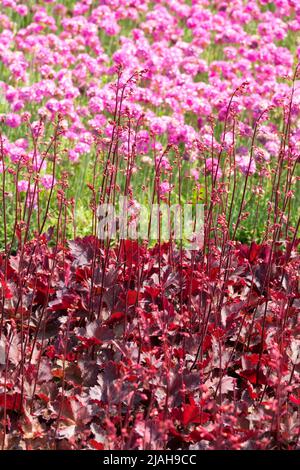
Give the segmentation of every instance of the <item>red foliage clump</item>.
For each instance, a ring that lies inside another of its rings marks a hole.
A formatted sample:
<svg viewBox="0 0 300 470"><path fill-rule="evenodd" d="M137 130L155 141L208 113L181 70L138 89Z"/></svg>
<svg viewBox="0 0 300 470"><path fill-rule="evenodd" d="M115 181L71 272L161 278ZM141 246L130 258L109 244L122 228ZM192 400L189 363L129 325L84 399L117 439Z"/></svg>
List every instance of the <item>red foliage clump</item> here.
<svg viewBox="0 0 300 470"><path fill-rule="evenodd" d="M200 251L195 252L170 250L168 244L148 249L128 240L120 247L102 251L96 238L75 239L66 246L50 247L45 235L27 244L7 261L3 256L0 260L2 303L0 351L0 432L3 448L47 449L250 449L299 448L300 359L299 350L299 270L300 258L296 251L279 246L275 251L266 245L234 245L225 270L217 248L208 257Z"/></svg>

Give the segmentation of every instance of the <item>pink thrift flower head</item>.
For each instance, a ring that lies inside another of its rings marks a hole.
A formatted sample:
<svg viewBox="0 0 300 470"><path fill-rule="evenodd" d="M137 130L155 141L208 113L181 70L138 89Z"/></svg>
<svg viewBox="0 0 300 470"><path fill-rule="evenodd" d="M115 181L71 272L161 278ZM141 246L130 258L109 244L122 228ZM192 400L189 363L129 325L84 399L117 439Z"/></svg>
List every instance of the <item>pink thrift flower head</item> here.
<svg viewBox="0 0 300 470"><path fill-rule="evenodd" d="M15 143L16 146L24 150L26 150L28 147L28 140L24 138L20 138L16 140Z"/></svg>
<svg viewBox="0 0 300 470"><path fill-rule="evenodd" d="M5 95L6 100L10 103L17 99L18 95L18 93L17 89L13 88L14 87L9 87Z"/></svg>
<svg viewBox="0 0 300 470"><path fill-rule="evenodd" d="M69 159L74 162L77 162L80 156L78 152L77 153L74 149L70 149L68 153Z"/></svg>
<svg viewBox="0 0 300 470"><path fill-rule="evenodd" d="M266 142L265 147L271 156L277 156L279 152L280 148L280 144L276 141L274 140L270 140Z"/></svg>
<svg viewBox="0 0 300 470"><path fill-rule="evenodd" d="M53 8L53 13L54 11L55 15L60 15L65 16L67 11L67 7L64 5L60 3L57 3Z"/></svg>
<svg viewBox="0 0 300 470"><path fill-rule="evenodd" d="M16 6L16 2L13 0L2 0L2 2L1 2L3 7L7 7L14 8Z"/></svg>
<svg viewBox="0 0 300 470"><path fill-rule="evenodd" d="M190 170L190 174L192 178L196 181L199 179L199 170L195 169L197 168L193 168Z"/></svg>
<svg viewBox="0 0 300 470"><path fill-rule="evenodd" d="M121 28L115 20L111 18L108 19L110 20L103 21L101 25L104 29L107 35L112 36L113 36L117 35L120 31Z"/></svg>
<svg viewBox="0 0 300 470"><path fill-rule="evenodd" d="M10 113L6 116L5 123L5 124L12 128L16 128L20 126L22 121L20 115L12 113Z"/></svg>
<svg viewBox="0 0 300 470"><path fill-rule="evenodd" d="M237 156L236 158L236 162L241 172L245 175L250 174L248 175L252 175L254 174L256 170L256 166L254 158L250 161L250 155L243 155L241 156Z"/></svg>
<svg viewBox="0 0 300 470"><path fill-rule="evenodd" d="M28 189L28 181L26 180L20 180L19 182L18 180L17 186L18 192L26 192Z"/></svg>
<svg viewBox="0 0 300 470"><path fill-rule="evenodd" d="M14 163L18 163L22 161L24 165L25 164L26 165L28 161L28 157L26 158L24 158L24 150L16 145L14 144L9 144L6 148L7 153L10 157L11 161Z"/></svg>
<svg viewBox="0 0 300 470"><path fill-rule="evenodd" d="M16 5L15 10L19 15L25 17L28 13L28 7L24 4L18 4L20 5Z"/></svg>
<svg viewBox="0 0 300 470"><path fill-rule="evenodd" d="M153 119L153 120L150 124L150 129L155 135L159 135L163 134L166 130L167 125L166 124L162 119L156 118L158 119Z"/></svg>
<svg viewBox="0 0 300 470"><path fill-rule="evenodd" d="M146 154L149 150L149 145L150 137L147 131L146 130L142 130L138 132L137 137L137 149L138 153Z"/></svg>
<svg viewBox="0 0 300 470"><path fill-rule="evenodd" d="M245 146L241 146L237 148L236 153L239 156L246 156L248 153L248 148Z"/></svg>
<svg viewBox="0 0 300 470"><path fill-rule="evenodd" d="M270 156L269 152L265 149L261 148L256 148L254 151L254 156L256 161L260 163L267 162L271 161L270 160Z"/></svg>
<svg viewBox="0 0 300 470"><path fill-rule="evenodd" d="M74 148L74 150L77 154L81 155L90 151L90 145L85 142L78 142Z"/></svg>
<svg viewBox="0 0 300 470"><path fill-rule="evenodd" d="M88 123L93 129L98 129L105 126L106 122L106 118L105 116L101 114L97 114L94 118L89 120Z"/></svg>
<svg viewBox="0 0 300 470"><path fill-rule="evenodd" d="M46 103L46 107L50 112L54 113L58 112L60 107L59 102L55 99L51 99Z"/></svg>
<svg viewBox="0 0 300 470"><path fill-rule="evenodd" d="M222 176L222 171L218 165L218 160L215 158L208 158L205 163L206 172L212 174L213 178L220 179Z"/></svg>
<svg viewBox="0 0 300 470"><path fill-rule="evenodd" d="M88 106L90 111L94 114L101 113L104 109L104 104L102 99L97 97L92 97L89 102L89 104Z"/></svg>
<svg viewBox="0 0 300 470"><path fill-rule="evenodd" d="M11 107L12 111L17 112L21 110L23 107L24 109L24 102L21 100L17 100L19 101L14 102Z"/></svg>

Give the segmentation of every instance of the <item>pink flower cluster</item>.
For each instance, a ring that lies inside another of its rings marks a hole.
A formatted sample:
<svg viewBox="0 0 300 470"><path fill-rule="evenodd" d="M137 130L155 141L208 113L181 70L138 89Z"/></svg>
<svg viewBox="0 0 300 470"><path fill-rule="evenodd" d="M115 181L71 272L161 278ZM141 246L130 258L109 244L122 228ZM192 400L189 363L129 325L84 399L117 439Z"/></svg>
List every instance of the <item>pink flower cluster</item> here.
<svg viewBox="0 0 300 470"><path fill-rule="evenodd" d="M122 66L125 78L137 70L144 70L143 78L124 100L124 106L137 115L144 114L150 128L141 135L138 151L147 155L150 131L157 136L166 135L171 144L183 144L189 156L197 139L210 146L211 142L209 119L212 114L221 122L226 119L228 102L233 92L247 80L247 93L237 93L231 107L237 119L237 130L244 144L250 141L253 123L266 107L288 102L291 83L283 78L291 75L293 67L300 57L300 49L295 39L300 29L300 4L295 0L260 0L208 1L160 0L153 3L148 0L105 0L98 2L83 0L69 6L49 0L28 6L16 0L1 0L2 10L0 17L0 59L3 69L0 90L4 96L2 107L6 125L17 129L30 115L36 121L38 113L52 121L58 113L68 121L66 135L69 141L69 160L76 162L91 149L94 129L102 128L108 136L111 128L107 115L113 111L116 96L110 84L115 81L116 66ZM256 171L256 163L262 160L268 161L279 152L278 130L275 125L267 124L260 130L259 137L261 144L251 165L251 173ZM299 119L300 94L295 93L292 114L294 120ZM249 164L249 154L236 157L239 168L245 172ZM221 137L214 147L230 145L230 136L226 136L224 143ZM10 141L10 150L17 148L20 144ZM297 145L298 137L292 135L290 140Z"/></svg>

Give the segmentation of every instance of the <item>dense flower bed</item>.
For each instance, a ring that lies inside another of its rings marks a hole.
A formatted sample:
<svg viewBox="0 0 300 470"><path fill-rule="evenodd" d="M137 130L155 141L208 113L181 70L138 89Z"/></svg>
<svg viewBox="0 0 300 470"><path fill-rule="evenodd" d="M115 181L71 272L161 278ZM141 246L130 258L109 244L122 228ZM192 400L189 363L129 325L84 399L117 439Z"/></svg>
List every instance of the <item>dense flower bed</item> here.
<svg viewBox="0 0 300 470"><path fill-rule="evenodd" d="M67 121L68 157L73 162L77 162L90 151L93 140L93 129L100 129L110 137L111 125L107 116L114 110L115 96L110 84L115 80L116 67L122 67L127 78L138 70L143 72L143 80L124 102L136 116L143 114L150 124L150 131L158 137L166 133L169 143L185 145L187 158L194 162L193 143L199 136L210 144L210 128L208 118L214 114L220 123L225 120L228 102L234 90L247 81L247 95L243 94L235 102L235 111L239 117L247 110L246 117L236 127L243 139L249 138L253 123L264 109L285 103L289 100L291 70L300 56L297 35L300 29L300 8L296 0L250 1L235 0L230 2L199 0L191 2L180 0L150 2L146 0L111 0L96 2L85 0L81 2L69 1L59 4L52 1L22 3L12 0L2 0L0 47L2 101L0 106L6 123L14 132L8 132L4 144L5 151L15 163L28 144L21 132L17 132L29 115L36 121L38 113L52 121L59 112ZM260 138L260 156L267 161L278 154L280 139L276 121L262 127ZM144 132L139 136L141 152L148 153L150 133ZM249 155L242 146L239 150L239 164L242 171L249 160ZM299 119L300 96L298 92L293 101L292 120ZM292 130L291 143L294 152L299 152L299 130ZM226 138L230 146L231 137L229 132Z"/></svg>

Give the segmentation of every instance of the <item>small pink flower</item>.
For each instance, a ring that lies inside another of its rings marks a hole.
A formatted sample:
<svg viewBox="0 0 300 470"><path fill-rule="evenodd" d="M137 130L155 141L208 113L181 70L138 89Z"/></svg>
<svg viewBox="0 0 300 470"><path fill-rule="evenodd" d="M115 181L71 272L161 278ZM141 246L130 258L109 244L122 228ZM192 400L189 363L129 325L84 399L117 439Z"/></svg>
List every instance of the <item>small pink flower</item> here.
<svg viewBox="0 0 300 470"><path fill-rule="evenodd" d="M69 159L74 162L77 162L79 158L80 154L73 149L70 149L68 153Z"/></svg>
<svg viewBox="0 0 300 470"><path fill-rule="evenodd" d="M171 191L171 187L168 181L164 181L160 184L159 188L160 192L161 195L165 195L165 194L170 192Z"/></svg>
<svg viewBox="0 0 300 470"><path fill-rule="evenodd" d="M220 179L222 176L222 171L218 165L218 160L215 158L208 158L205 163L206 170L208 173L212 173L213 177L213 178Z"/></svg>
<svg viewBox="0 0 300 470"><path fill-rule="evenodd" d="M18 4L20 5L16 5L15 10L20 16L26 16L28 13L28 8L27 6L23 4Z"/></svg>
<svg viewBox="0 0 300 470"><path fill-rule="evenodd" d="M17 114L11 113L9 113L6 117L5 124L12 128L15 128L20 126L21 124L21 116Z"/></svg>
<svg viewBox="0 0 300 470"><path fill-rule="evenodd" d="M28 189L28 181L26 180L20 180L19 182L18 180L17 186L18 192L26 192Z"/></svg>

